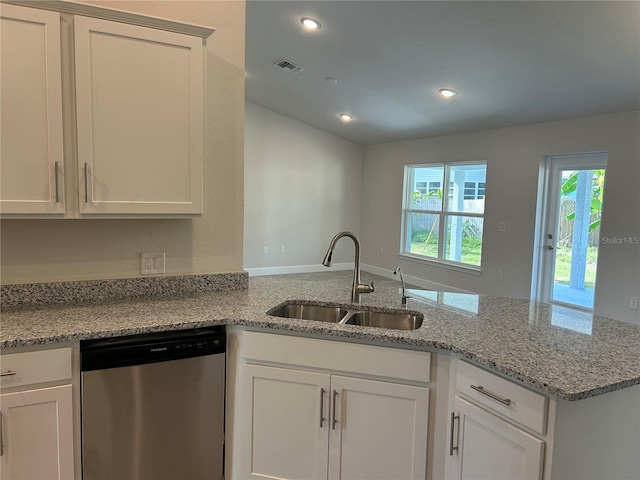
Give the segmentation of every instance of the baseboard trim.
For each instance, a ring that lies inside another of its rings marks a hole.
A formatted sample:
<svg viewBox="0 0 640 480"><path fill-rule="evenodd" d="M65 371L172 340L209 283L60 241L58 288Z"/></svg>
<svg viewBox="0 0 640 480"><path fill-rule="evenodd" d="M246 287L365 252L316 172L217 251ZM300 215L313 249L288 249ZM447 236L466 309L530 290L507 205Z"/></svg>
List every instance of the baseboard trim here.
<svg viewBox="0 0 640 480"><path fill-rule="evenodd" d="M314 265L300 265L271 267L249 268L243 269L248 273L250 277L302 273L326 272L330 270L320 264ZM404 274L405 282L410 285L429 290L454 292L461 293L474 293L465 290L453 287L448 285L426 280L421 278ZM391 279L400 280L398 276L393 274L392 270L385 269L367 264L361 264L361 270L367 272ZM353 270L353 263L335 263L329 269L336 270Z"/></svg>
<svg viewBox="0 0 640 480"><path fill-rule="evenodd" d="M243 269L248 273L250 277L286 274L325 272L330 270L321 264L316 265L305 265L287 266L271 267L249 268ZM353 263L336 263L331 266L330 269L335 270L349 270L353 269Z"/></svg>
<svg viewBox="0 0 640 480"><path fill-rule="evenodd" d="M448 285L430 281L417 277L409 275L403 273L405 283L411 285L419 287L424 289L438 291L443 291L461 293L474 293ZM392 270L385 269L367 264L361 264L361 270L391 279L396 279L400 281L399 277L393 274Z"/></svg>

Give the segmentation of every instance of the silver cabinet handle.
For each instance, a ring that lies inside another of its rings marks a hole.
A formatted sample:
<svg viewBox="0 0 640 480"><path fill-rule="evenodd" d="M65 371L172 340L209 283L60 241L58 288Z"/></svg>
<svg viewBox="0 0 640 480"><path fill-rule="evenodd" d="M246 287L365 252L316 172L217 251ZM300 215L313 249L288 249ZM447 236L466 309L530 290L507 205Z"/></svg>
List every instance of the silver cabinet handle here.
<svg viewBox="0 0 640 480"><path fill-rule="evenodd" d="M89 198L88 189L89 191L88 171L88 164L84 162L84 170L85 190L85 203L89 203L88 196Z"/></svg>
<svg viewBox="0 0 640 480"><path fill-rule="evenodd" d="M4 455L4 444L3 425L3 416L1 410L0 413L0 457Z"/></svg>
<svg viewBox="0 0 640 480"><path fill-rule="evenodd" d="M54 163L54 170L55 190L55 201L56 203L60 203L59 189L59 162L57 161L55 162Z"/></svg>
<svg viewBox="0 0 640 480"><path fill-rule="evenodd" d="M336 425L337 421L336 414L336 401L338 394L337 390L333 390L332 401L332 409L333 413L332 426L332 430L335 430Z"/></svg>
<svg viewBox="0 0 640 480"><path fill-rule="evenodd" d="M457 414L456 416L454 411L451 413L450 428L450 436L449 455L453 457L454 451L458 451L458 447L457 444L454 448L454 431L455 421L460 418Z"/></svg>
<svg viewBox="0 0 640 480"><path fill-rule="evenodd" d="M321 387L320 394L320 425L319 425L321 429L323 427L324 417L323 412L324 414L324 402L325 390Z"/></svg>
<svg viewBox="0 0 640 480"><path fill-rule="evenodd" d="M470 385L471 388L503 404L508 406L511 404L511 400L507 398L502 397L499 395L486 389L483 386L479 385L481 386Z"/></svg>
<svg viewBox="0 0 640 480"><path fill-rule="evenodd" d="M0 377L14 376L18 374L17 373L16 371L8 370L5 372L0 373Z"/></svg>

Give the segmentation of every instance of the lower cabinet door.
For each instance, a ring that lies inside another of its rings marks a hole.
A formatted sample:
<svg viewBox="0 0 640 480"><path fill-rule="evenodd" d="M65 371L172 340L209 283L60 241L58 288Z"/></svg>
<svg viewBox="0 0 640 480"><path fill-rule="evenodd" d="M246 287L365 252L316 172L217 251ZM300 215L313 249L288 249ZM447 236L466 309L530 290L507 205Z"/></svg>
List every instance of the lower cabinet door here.
<svg viewBox="0 0 640 480"><path fill-rule="evenodd" d="M428 408L429 388L420 387L331 375L331 407L329 451L329 479L393 480L410 479L425 479L427 455Z"/></svg>
<svg viewBox="0 0 640 480"><path fill-rule="evenodd" d="M10 393L0 395L0 407L2 414L2 462L2 480L23 479L35 480L74 479L74 474L72 392L72 385L62 386Z"/></svg>
<svg viewBox="0 0 640 480"><path fill-rule="evenodd" d="M243 429L241 437L241 463L238 478L287 479L327 479L327 469L329 418L329 402L330 376L326 374L255 365L242 365L242 395Z"/></svg>
<svg viewBox="0 0 640 480"><path fill-rule="evenodd" d="M448 472L450 479L496 480L503 479L513 480L528 479L541 479L543 474L544 442L500 418L456 396L454 403L455 411L452 417Z"/></svg>

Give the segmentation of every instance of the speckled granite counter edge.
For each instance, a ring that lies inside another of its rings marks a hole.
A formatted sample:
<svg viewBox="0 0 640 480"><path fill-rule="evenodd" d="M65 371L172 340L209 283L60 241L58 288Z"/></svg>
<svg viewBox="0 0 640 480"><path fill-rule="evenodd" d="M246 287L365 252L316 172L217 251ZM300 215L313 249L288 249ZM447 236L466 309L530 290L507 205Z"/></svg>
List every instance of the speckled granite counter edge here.
<svg viewBox="0 0 640 480"><path fill-rule="evenodd" d="M67 282L9 285L0 285L0 307L17 307L21 306L78 303L158 296L168 296L185 295L197 293L242 290L248 289L248 272L232 272L227 273L169 276L161 276L104 280L79 281Z"/></svg>

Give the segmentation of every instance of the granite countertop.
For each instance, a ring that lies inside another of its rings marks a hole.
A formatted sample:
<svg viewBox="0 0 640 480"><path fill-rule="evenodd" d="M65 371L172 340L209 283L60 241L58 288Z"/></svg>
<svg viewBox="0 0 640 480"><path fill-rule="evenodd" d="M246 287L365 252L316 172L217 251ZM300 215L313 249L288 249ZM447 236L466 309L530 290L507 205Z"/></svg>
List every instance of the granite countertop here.
<svg viewBox="0 0 640 480"><path fill-rule="evenodd" d="M633 325L564 308L523 300L411 289L407 309L424 314L424 323L417 331L403 331L272 317L265 313L272 307L289 300L349 304L352 276L350 271L320 273L253 277L248 281L248 289L71 304L3 307L0 334L0 348L5 348L224 324L241 325L276 330L371 341L386 344L449 351L548 394L567 400L578 400L640 384L640 326ZM399 282L362 273L365 280L376 277L376 292L362 296L362 307L400 310Z"/></svg>

